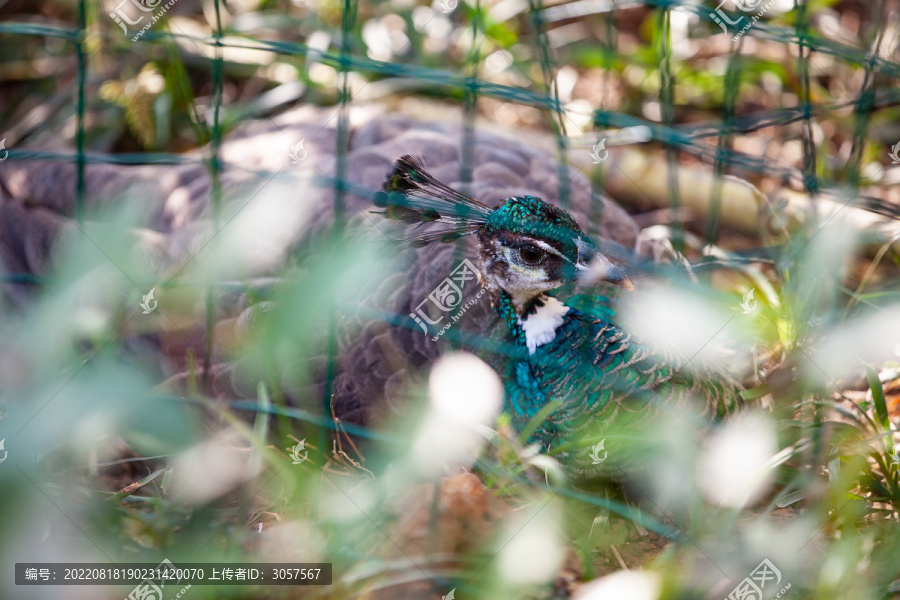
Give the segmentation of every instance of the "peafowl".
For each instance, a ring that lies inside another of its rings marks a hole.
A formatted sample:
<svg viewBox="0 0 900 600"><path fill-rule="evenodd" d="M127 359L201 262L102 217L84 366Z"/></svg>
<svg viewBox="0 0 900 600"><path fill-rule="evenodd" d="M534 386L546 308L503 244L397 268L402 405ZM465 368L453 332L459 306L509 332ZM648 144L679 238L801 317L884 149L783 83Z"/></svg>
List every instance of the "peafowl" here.
<svg viewBox="0 0 900 600"><path fill-rule="evenodd" d="M579 252L592 253L589 238L633 248L640 230L630 216L612 201L592 191L589 180L573 169L567 175L567 213L541 201L558 202L559 175L555 159L541 148L540 140L476 131L470 141L469 210L467 226L477 236L462 236L461 245L433 243L402 253L408 263L387 276L359 284L361 311L340 316L329 413L345 423L372 426L406 412L404 389L450 346L480 351L456 340L472 334L499 339L514 330L525 354L513 359L505 352L481 353L510 383L509 410L520 430L536 407L567 398L563 390L605 389L605 394L568 402L534 433L534 439L551 446L563 421L568 432L577 430L566 410L583 404L594 409L577 411L588 419L605 420L613 410L628 410L628 377L646 378L646 391L678 384L676 369L662 366L612 324L597 295L581 303L567 298L567 308L547 293L555 286L544 283L519 293L473 304L447 337L435 343L418 328L387 323L376 315L409 315L437 287L461 260L493 247L495 270L486 270L485 288L497 293L507 277L559 265L551 277L571 281ZM330 113L304 108L267 120L248 123L222 141L222 214L240 210L235 221L224 220L223 235L241 228L240 219L270 197L305 216L284 242L288 252L272 256L271 266L223 273L222 277L252 282L279 274L284 255L300 255L310 236L334 222L334 189L328 180L336 175L337 132ZM141 229L134 229L134 251L147 265L142 281L165 280L193 258L213 235L210 178L197 152L198 160L179 166L87 165L85 176L85 201L88 215L117 200L137 199L147 215ZM92 235L89 223L77 229L71 218L75 211L75 174L72 164L26 160L5 162L0 177L0 271L46 274L58 239L67 235ZM455 125L417 122L402 115L362 116L354 122L345 151L345 215L351 228L369 228L381 235L379 220L369 214L372 196L359 190L378 190L399 154L414 152L428 160L435 175L461 189L455 178L463 168L463 131ZM224 290L218 298L211 372L211 392L222 397L256 398L258 376L224 347L231 329L240 330L257 293L235 296ZM309 408L320 404L326 392L327 348L309 345L286 370L280 383L288 402ZM176 382L185 377L188 350L202 363L205 333L202 316L194 328L184 326L159 336L161 371ZM556 378L566 363L542 363L539 358L566 344L574 358L594 330L609 344L603 369L581 373L572 368ZM512 238L540 234L529 246L516 249L518 270L502 272ZM8 282L2 289L15 304L27 304L32 285ZM444 185L435 201L446 210L463 202L458 194ZM543 320L566 321L550 342L536 342L549 334ZM290 147L302 138L308 157L293 165ZM172 305L163 297L155 314L166 316ZM543 218L554 224L548 229L527 229ZM507 194L521 198L497 208L497 200ZM151 284L133 291L138 299L149 291ZM295 374L305 371L311 375L297 384ZM524 316L526 304L538 317ZM611 267L607 279L621 275ZM711 387L715 378L696 384ZM541 260L530 268L524 260ZM527 352L530 338L536 352Z"/></svg>
<svg viewBox="0 0 900 600"><path fill-rule="evenodd" d="M477 238L477 267L497 315L504 322L514 349L505 364L506 407L516 431L525 431L534 419L543 417L529 440L566 458L576 475L617 474L637 468L640 459L628 450L627 436L619 436L633 421L638 423L684 405L692 397L704 405L701 414L714 421L740 407L740 386L723 370L685 365L683 360L655 352L603 316L567 305L549 292L589 276L632 290L632 283L623 270L609 261L566 211L531 195L508 197L494 210L440 182L428 172L422 160L407 154L396 161L375 201L386 218L409 225L433 224L400 240L413 247L453 242L469 234ZM604 459L599 461L595 442L603 440Z"/></svg>

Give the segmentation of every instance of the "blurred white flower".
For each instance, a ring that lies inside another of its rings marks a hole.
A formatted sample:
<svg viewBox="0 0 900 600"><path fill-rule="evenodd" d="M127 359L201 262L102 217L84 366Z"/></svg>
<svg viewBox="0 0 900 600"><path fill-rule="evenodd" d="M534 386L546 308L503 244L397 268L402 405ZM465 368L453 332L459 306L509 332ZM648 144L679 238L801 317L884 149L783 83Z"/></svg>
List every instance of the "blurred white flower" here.
<svg viewBox="0 0 900 600"><path fill-rule="evenodd" d="M504 533L500 538L500 543L504 545L498 557L498 570L502 578L515 585L528 585L541 584L552 581L563 561L563 552L556 523L559 516L553 506L537 503L530 514L523 514L509 523Z"/></svg>
<svg viewBox="0 0 900 600"><path fill-rule="evenodd" d="M843 323L833 328L816 346L817 352L809 354L810 362L806 362L806 370L810 376L826 384L845 378L860 375L864 372L864 362L877 364L894 359L897 341L900 337L900 306L892 306L857 319Z"/></svg>
<svg viewBox="0 0 900 600"><path fill-rule="evenodd" d="M768 486L772 473L772 458L777 450L777 440L773 426L768 417L759 413L739 415L711 434L698 460L696 473L700 490L708 501L727 507L741 507L759 497Z"/></svg>
<svg viewBox="0 0 900 600"><path fill-rule="evenodd" d="M652 455L649 462L650 468L640 476L643 488L649 492L658 506L665 511L681 511L691 502L695 489L684 483L692 480L700 444L700 437L697 424L702 419L691 407L672 412L648 429L645 437L654 440Z"/></svg>
<svg viewBox="0 0 900 600"><path fill-rule="evenodd" d="M389 61L409 44L409 40L404 30L405 22L393 14L380 19L372 19L363 24L362 35L368 49L367 55L374 60Z"/></svg>
<svg viewBox="0 0 900 600"><path fill-rule="evenodd" d="M570 132L570 136L574 137L582 135L582 132L592 126L593 122L593 105L586 99L580 98L564 103L565 116L567 120L570 120L574 127Z"/></svg>
<svg viewBox="0 0 900 600"><path fill-rule="evenodd" d="M251 460L253 455L249 448L238 446L241 442L239 436L232 432L221 432L213 438L191 448L175 459L173 473L172 491L179 499L192 503L204 503L224 495L242 483L256 476L259 471L259 461Z"/></svg>
<svg viewBox="0 0 900 600"><path fill-rule="evenodd" d="M725 327L734 316L700 294L690 292L673 286L641 282L629 296L627 303L623 303L623 328L645 339L655 348L672 350L676 355L691 359L692 364L719 361L723 359L718 349L725 345L739 348L738 340L730 339L736 330Z"/></svg>
<svg viewBox="0 0 900 600"><path fill-rule="evenodd" d="M513 55L509 52L505 50L499 50L488 55L484 62L484 76L490 76L495 75L503 71L512 65L514 60Z"/></svg>
<svg viewBox="0 0 900 600"><path fill-rule="evenodd" d="M310 66L312 64L327 51L331 43L331 33L327 31L319 30L309 35L307 40L307 44L309 51L307 62Z"/></svg>
<svg viewBox="0 0 900 600"><path fill-rule="evenodd" d="M466 465L471 463L476 453L485 442L484 436L479 433L482 427L492 424L502 408L504 393L502 382L495 372L485 363L473 355L465 353L452 353L441 358L432 369L429 379L429 411L420 428L413 446L412 457L419 467L428 472L436 472L447 463Z"/></svg>
<svg viewBox="0 0 900 600"><path fill-rule="evenodd" d="M661 576L657 573L649 571L633 570L623 570L590 582L584 586L573 596L573 600L611 600L615 599L640 600L657 600L660 596L662 588Z"/></svg>
<svg viewBox="0 0 900 600"><path fill-rule="evenodd" d="M249 273L258 273L282 264L285 256L291 246L302 234L311 214L310 205L298 200L296 194L298 180L286 175L277 177L258 192L234 207L235 215L229 222L227 215L223 220L226 224L218 235L207 245L203 246L197 260L192 263L192 270L214 277L227 278L240 278ZM300 185L309 183L304 179Z"/></svg>
<svg viewBox="0 0 900 600"><path fill-rule="evenodd" d="M436 363L429 376L429 393L432 407L439 417L464 425L489 425L502 408L504 390L500 378L488 365L474 355L460 352L446 355Z"/></svg>
<svg viewBox="0 0 900 600"><path fill-rule="evenodd" d="M448 47L454 27L452 22L443 14L425 6L417 6L412 12L413 22L415 30L425 37L423 41L423 49L429 53L443 53Z"/></svg>
<svg viewBox="0 0 900 600"><path fill-rule="evenodd" d="M95 305L84 305L72 311L71 315L71 320L75 334L83 338L98 338L105 335L108 335L111 316L108 310L103 307Z"/></svg>
<svg viewBox="0 0 900 600"><path fill-rule="evenodd" d="M370 514L378 509L377 502L378 492L374 483L367 481L357 485L349 485L342 481L332 481L333 486L328 489L324 496L323 506L328 516L336 521L353 521L361 519L367 519Z"/></svg>
<svg viewBox="0 0 900 600"><path fill-rule="evenodd" d="M268 562L280 562L309 563L322 561L326 559L326 552L327 540L316 522L301 520L279 521L265 523L259 522L257 527L262 526L260 533L266 537L265 543L260 546L260 550L264 559Z"/></svg>
<svg viewBox="0 0 900 600"><path fill-rule="evenodd" d="M566 104L572 100L572 93L579 77L577 71L569 66L563 66L558 70L555 81L560 102Z"/></svg>

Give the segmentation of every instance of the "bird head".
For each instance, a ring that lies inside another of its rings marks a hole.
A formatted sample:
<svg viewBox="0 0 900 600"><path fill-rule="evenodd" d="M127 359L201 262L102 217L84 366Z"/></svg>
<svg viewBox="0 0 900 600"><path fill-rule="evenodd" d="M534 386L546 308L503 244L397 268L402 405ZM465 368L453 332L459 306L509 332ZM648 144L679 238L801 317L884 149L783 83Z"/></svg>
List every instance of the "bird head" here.
<svg viewBox="0 0 900 600"><path fill-rule="evenodd" d="M381 213L389 218L409 224L437 223L445 226L412 235L402 240L412 246L421 246L436 242L452 242L466 235L476 234L479 244L479 256L486 284L496 293L502 290L510 296L517 307L526 306L529 301L543 293L571 282L604 280L619 284L629 290L633 288L625 273L608 260L566 211L533 196L520 196L506 199L494 210L436 180L428 173L420 159L408 155L398 159L375 203L386 209Z"/></svg>
<svg viewBox="0 0 900 600"><path fill-rule="evenodd" d="M602 279L620 284L631 290L631 283L622 271L607 260L569 214L564 210L533 196L507 198L490 216L477 233L480 257L486 279L493 287L506 291L517 305L524 305L534 297L568 283L579 281L589 273L603 269Z"/></svg>

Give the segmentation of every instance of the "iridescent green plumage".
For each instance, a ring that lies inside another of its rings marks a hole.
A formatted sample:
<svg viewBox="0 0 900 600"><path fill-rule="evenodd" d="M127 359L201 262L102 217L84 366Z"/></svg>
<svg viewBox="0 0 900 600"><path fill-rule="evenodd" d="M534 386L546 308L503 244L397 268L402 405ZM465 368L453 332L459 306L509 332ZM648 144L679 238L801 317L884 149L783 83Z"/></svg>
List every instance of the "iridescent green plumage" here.
<svg viewBox="0 0 900 600"><path fill-rule="evenodd" d="M537 413L550 401L561 400L561 404L532 435L529 441L550 449L569 444L576 446L563 454L573 471L580 475L615 475L636 470L639 466L641 452L627 442L634 432L644 430L651 421L684 410L689 403L700 406L701 415L709 422L719 419L740 405L739 386L723 371L702 367L689 368L675 357L656 354L606 319L572 308L567 311L552 340L535 348L532 354L525 345L520 316L513 310L508 294L501 293L498 308L520 349L519 357L508 367L506 375L507 409L517 430L524 430ZM590 448L602 438L610 459L597 465L590 459ZM538 297L535 302L546 302L545 297Z"/></svg>
<svg viewBox="0 0 900 600"><path fill-rule="evenodd" d="M428 231L409 238L415 243L426 243L473 233L477 235L483 284L490 288L495 309L507 326L516 351L499 365L505 373L506 408L517 431L526 431L551 402L558 404L534 430L529 440L563 456L576 475L620 474L640 467L640 455L630 451L628 435L671 409L699 404L708 423L739 407L740 387L722 370L687 365L688 360L653 352L612 323L606 297L582 304L597 306L598 310L583 310L566 305L547 293L588 273L600 273L599 278L631 289L630 280L604 257L568 213L533 196L509 198L493 211L436 181L416 158L404 157L398 160L377 203L386 208L384 215L407 223L416 221L414 214L438 214L438 218L417 221L445 223L449 228ZM591 446L603 439L607 452L602 462L591 452Z"/></svg>

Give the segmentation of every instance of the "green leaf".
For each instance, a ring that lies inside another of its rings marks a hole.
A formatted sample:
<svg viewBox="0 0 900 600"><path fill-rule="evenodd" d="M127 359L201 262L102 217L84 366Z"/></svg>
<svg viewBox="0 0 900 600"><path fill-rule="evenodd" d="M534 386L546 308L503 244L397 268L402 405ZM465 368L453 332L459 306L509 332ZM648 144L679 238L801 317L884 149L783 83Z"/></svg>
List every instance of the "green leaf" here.
<svg viewBox="0 0 900 600"><path fill-rule="evenodd" d="M866 373L872 394L877 421L884 431L890 428L889 414L887 408L884 391L880 379L874 369L867 365L866 369Z"/></svg>
<svg viewBox="0 0 900 600"><path fill-rule="evenodd" d="M533 434L547 418L561 406L562 402L557 400L546 404L531 420L521 433L519 437L521 443L526 444Z"/></svg>
<svg viewBox="0 0 900 600"><path fill-rule="evenodd" d="M740 396L746 401L750 401L758 399L772 392L772 386L765 384L756 387L741 391Z"/></svg>
<svg viewBox="0 0 900 600"><path fill-rule="evenodd" d="M267 441L271 403L269 395L264 382L260 381L257 388L258 398L258 402L261 409L256 415L253 430L253 438L252 443L254 447L253 452L252 463L257 470L262 466L263 449Z"/></svg>
<svg viewBox="0 0 900 600"><path fill-rule="evenodd" d="M130 495L140 488L154 480L157 476L171 469L169 467L165 467L155 471L137 482L130 484L112 496L107 500L111 503L117 503Z"/></svg>

